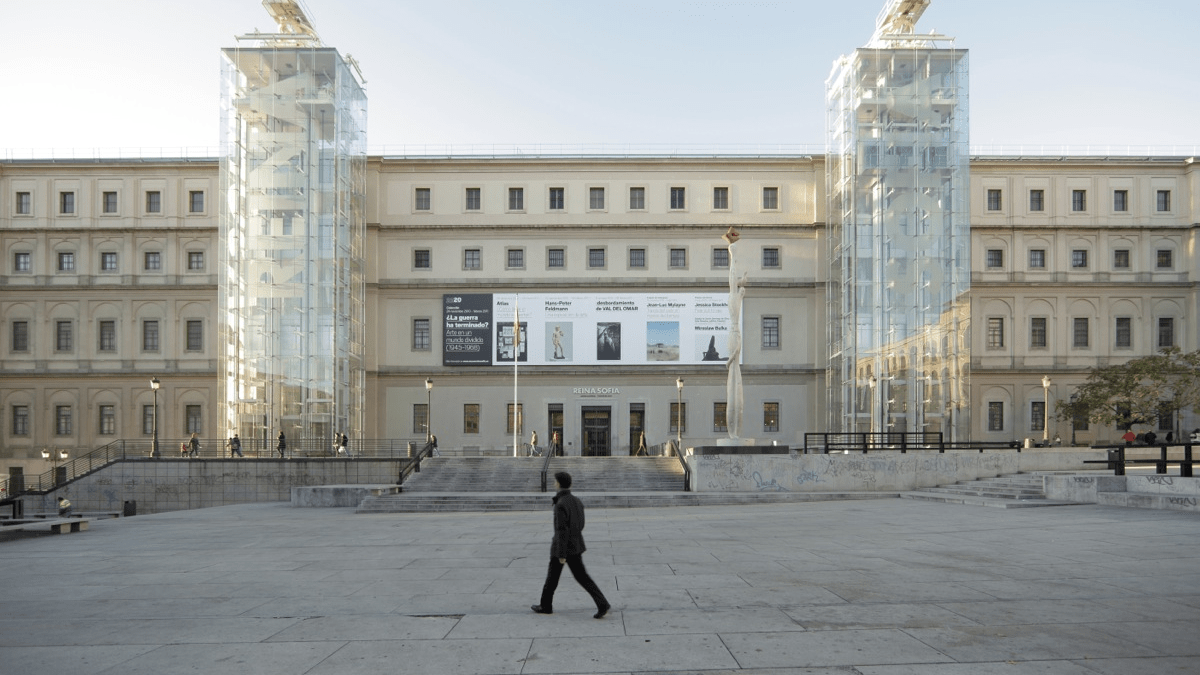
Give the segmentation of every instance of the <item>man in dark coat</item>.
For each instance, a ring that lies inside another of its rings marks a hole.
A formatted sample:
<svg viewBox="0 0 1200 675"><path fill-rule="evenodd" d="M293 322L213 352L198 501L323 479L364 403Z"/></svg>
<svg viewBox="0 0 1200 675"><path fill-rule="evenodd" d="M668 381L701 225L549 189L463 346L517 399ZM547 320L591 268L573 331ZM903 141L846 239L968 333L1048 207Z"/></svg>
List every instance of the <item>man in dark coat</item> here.
<svg viewBox="0 0 1200 675"><path fill-rule="evenodd" d="M586 549L582 535L585 522L583 503L569 492L572 480L568 472L557 472L554 477L559 491L554 498L554 532L551 548L551 555L547 577L542 592L540 604L530 607L534 612L542 614L553 614L553 596L558 585L563 565L567 565L576 580L592 598L598 609L593 618L602 619L611 607L603 594L587 572L582 560L582 554Z"/></svg>

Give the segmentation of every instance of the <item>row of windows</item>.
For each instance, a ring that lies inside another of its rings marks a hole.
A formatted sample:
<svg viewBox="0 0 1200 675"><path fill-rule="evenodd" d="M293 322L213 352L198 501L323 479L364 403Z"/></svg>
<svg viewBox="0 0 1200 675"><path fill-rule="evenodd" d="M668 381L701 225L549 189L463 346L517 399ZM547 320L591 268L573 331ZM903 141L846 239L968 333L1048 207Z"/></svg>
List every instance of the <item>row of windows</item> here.
<svg viewBox="0 0 1200 675"><path fill-rule="evenodd" d="M1006 321L1005 317L987 317L986 322L986 348L991 349L1002 349L1006 347L1005 329ZM1116 317L1113 332L1113 347L1120 349L1133 349L1133 317ZM1071 320L1071 343L1073 348L1091 348L1091 319L1084 317L1076 317ZM1048 347L1048 317L1031 317L1029 327L1029 348L1039 349ZM1176 346L1176 323L1173 317L1160 317L1157 321L1156 344L1158 349Z"/></svg>
<svg viewBox="0 0 1200 675"><path fill-rule="evenodd" d="M1113 249L1112 270L1131 270L1131 249ZM1162 270L1170 270L1174 268L1174 251L1170 249L1157 249L1155 253L1155 268ZM1071 269L1088 269L1090 264L1088 249L1072 249L1070 259ZM999 269L1004 267L1004 249L987 249L985 253L985 264L988 269ZM1029 249L1029 269L1046 269L1047 263L1046 249Z"/></svg>
<svg viewBox="0 0 1200 675"><path fill-rule="evenodd" d="M683 269L688 267L688 247L673 247L668 250L667 268ZM462 270L482 270L482 248L463 248ZM546 248L546 268L551 269L565 269L567 257L565 247ZM519 247L506 248L506 269L526 269L526 249ZM605 269L607 265L607 248L603 247L587 248L587 265L589 269ZM763 247L761 261L763 269L778 269L781 265L781 253L779 247ZM647 265L646 248L629 248L628 252L627 265L629 269L645 269ZM413 268L418 269L433 269L433 252L429 249L415 249L413 253ZM711 266L715 269L727 269L729 265L729 255L727 247L716 247L712 249Z"/></svg>
<svg viewBox="0 0 1200 675"><path fill-rule="evenodd" d="M14 251L12 273L21 274L33 273L33 253L29 251ZM56 272L73 273L77 268L76 262L77 254L73 251L59 251L56 255ZM118 251L100 251L99 270L105 273L118 273L120 269ZM161 271L163 267L161 251L147 251L142 254L143 271ZM205 267L205 251L187 251L187 271L203 271Z"/></svg>
<svg viewBox="0 0 1200 675"><path fill-rule="evenodd" d="M76 328L74 320L55 320L54 325L54 352L74 352L76 344ZM97 324L97 352L116 352L118 348L117 320L99 320ZM10 351L16 353L28 353L31 348L30 322L26 320L15 320L11 322ZM150 319L141 321L141 351L146 352L161 352L161 333L159 319ZM185 320L185 350L191 352L199 352L204 350L204 322L200 320Z"/></svg>
<svg viewBox="0 0 1200 675"><path fill-rule="evenodd" d="M58 196L58 215L73 215L77 214L76 193L72 191L59 191ZM116 215L120 214L119 203L119 195L117 191L102 191L101 196L101 212L106 215ZM162 191L152 190L144 193L144 214L162 214ZM32 215L32 193L28 191L17 191L14 200L16 215ZM205 213L205 192L198 190L188 191L188 212L194 214Z"/></svg>
<svg viewBox="0 0 1200 675"><path fill-rule="evenodd" d="M566 211L566 187L549 187L546 199L547 211ZM588 187L588 210L599 211L607 209L607 187ZM683 211L688 209L688 193L686 187L671 187L668 194L669 210ZM509 187L507 191L507 212L523 212L525 208L525 187ZM760 206L763 211L779 211L779 187L762 187ZM478 211L482 209L482 187L466 187L464 191L464 211ZM627 207L630 211L646 211L645 187L629 187ZM729 187L713 187L711 209L715 211L730 211ZM414 194L414 211L432 211L432 188L417 187Z"/></svg>
<svg viewBox="0 0 1200 675"><path fill-rule="evenodd" d="M1005 431L1005 403L1001 401L988 401L988 431ZM1045 401L1030 401L1029 431L1041 432L1045 430L1046 416ZM1170 431L1174 429L1175 419L1174 413L1169 413L1158 416L1157 425L1159 431ZM1089 431L1089 424L1085 416L1072 420L1072 426L1075 431Z"/></svg>
<svg viewBox="0 0 1200 675"><path fill-rule="evenodd" d="M1113 190L1112 212L1123 213L1130 211L1129 191L1124 189ZM1072 189L1071 194L1071 212L1086 212L1088 208L1088 191L1084 189ZM986 189L986 209L990 212L1003 211L1003 189ZM1044 212L1046 207L1045 189L1030 189L1029 194L1029 212ZM1172 190L1161 189L1156 191L1155 202L1156 211L1160 213L1169 213L1172 208Z"/></svg>
<svg viewBox="0 0 1200 675"><path fill-rule="evenodd" d="M671 433L687 433L687 403L671 402L669 406L669 428ZM480 434L480 423L482 406L476 402L463 405L463 434ZM763 402L763 432L778 432L780 428L780 404L776 402ZM507 408L505 433L523 434L523 404L516 404L514 417L514 404L508 403ZM428 430L428 404L413 404L413 434L426 434ZM727 432L726 402L715 402L713 406L713 432ZM514 431L514 419L516 426Z"/></svg>
<svg viewBox="0 0 1200 675"><path fill-rule="evenodd" d="M15 437L25 437L31 434L31 418L30 405L19 404L11 407L9 435ZM71 405L55 405L54 410L54 436L72 436L75 432L75 408ZM117 435L116 414L116 406L112 404L100 404L97 408L97 427L99 435ZM202 405L185 405L184 409L186 433L203 433ZM155 411L153 405L142 405L142 434L148 436L153 435L155 422Z"/></svg>
<svg viewBox="0 0 1200 675"><path fill-rule="evenodd" d="M766 349L780 349L781 344L780 321L780 316L763 316L761 320L761 348ZM412 349L416 351L430 351L432 347L432 329L431 318L413 318Z"/></svg>

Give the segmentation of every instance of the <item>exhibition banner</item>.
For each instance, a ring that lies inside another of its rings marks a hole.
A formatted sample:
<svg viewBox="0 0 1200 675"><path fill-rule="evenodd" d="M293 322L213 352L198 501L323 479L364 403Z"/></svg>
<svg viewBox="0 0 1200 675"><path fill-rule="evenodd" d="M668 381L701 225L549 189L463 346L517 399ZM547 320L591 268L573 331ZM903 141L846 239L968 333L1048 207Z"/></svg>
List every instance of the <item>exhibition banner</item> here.
<svg viewBox="0 0 1200 675"><path fill-rule="evenodd" d="M443 296L443 366L499 365L516 363L535 365L620 365L668 363L724 365L727 359L730 324L727 294L643 293L609 294L447 294Z"/></svg>

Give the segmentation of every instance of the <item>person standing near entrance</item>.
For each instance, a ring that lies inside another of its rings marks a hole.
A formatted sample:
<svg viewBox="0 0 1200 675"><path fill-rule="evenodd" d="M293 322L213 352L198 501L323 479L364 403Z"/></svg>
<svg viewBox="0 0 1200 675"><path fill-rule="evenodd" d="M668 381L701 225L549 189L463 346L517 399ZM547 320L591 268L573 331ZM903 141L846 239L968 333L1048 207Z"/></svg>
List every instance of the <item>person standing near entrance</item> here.
<svg viewBox="0 0 1200 675"><path fill-rule="evenodd" d="M564 565L568 566L576 580L592 598L598 608L593 618L602 619L611 607L605 597L584 566L582 556L586 549L582 533L585 523L583 503L570 492L572 477L568 472L559 472L554 475L558 491L553 500L554 528L548 572L539 604L531 606L532 611L541 614L553 614L553 599Z"/></svg>

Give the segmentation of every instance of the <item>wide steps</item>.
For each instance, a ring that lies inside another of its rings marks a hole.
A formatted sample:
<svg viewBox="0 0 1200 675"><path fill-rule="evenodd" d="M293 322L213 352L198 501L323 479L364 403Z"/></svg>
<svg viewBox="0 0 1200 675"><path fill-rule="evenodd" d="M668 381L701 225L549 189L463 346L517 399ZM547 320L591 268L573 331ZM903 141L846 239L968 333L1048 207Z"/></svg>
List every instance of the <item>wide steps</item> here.
<svg viewBox="0 0 1200 675"><path fill-rule="evenodd" d="M404 483L403 492L447 492L460 493L483 492L540 492L543 457L434 457L422 461L420 473L412 473ZM683 488L683 473L677 459L657 457L555 457L550 460L547 488L553 490L553 472L566 471L572 474L575 488L593 492L677 491Z"/></svg>
<svg viewBox="0 0 1200 675"><path fill-rule="evenodd" d="M757 493L703 493L679 492L596 493L573 491L588 508L646 508L692 506L721 506L896 498L899 494L894 492L801 493L789 492ZM506 493L439 494L433 493L414 493L368 498L361 503L356 512L362 514L455 512L460 511L489 512L516 511L547 511L551 508L554 491L543 493L526 494Z"/></svg>
<svg viewBox="0 0 1200 675"><path fill-rule="evenodd" d="M968 481L906 492L901 494L902 498L925 501L994 507L1006 509L1071 505L1075 503L1047 499L1041 477L1025 475L1012 475Z"/></svg>

